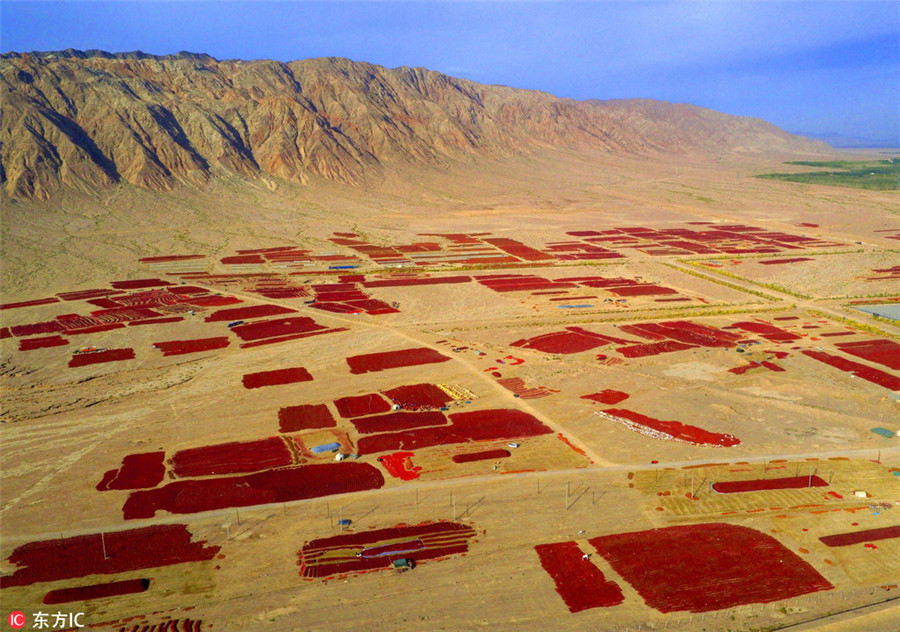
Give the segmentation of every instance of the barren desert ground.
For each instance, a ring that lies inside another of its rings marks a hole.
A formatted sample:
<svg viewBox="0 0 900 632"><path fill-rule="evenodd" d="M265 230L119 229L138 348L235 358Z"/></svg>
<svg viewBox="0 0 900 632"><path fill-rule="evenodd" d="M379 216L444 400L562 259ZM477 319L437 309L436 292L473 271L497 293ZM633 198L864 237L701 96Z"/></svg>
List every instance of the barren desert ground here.
<svg viewBox="0 0 900 632"><path fill-rule="evenodd" d="M387 175L375 183L300 187L267 177L253 181L225 173L201 186L156 193L123 184L106 193L60 194L45 202L4 200L2 223L2 544L2 601L26 613L80 612L93 630L628 630L891 630L900 616L900 322L859 310L867 305L900 305L900 198L897 193L780 182L752 177L781 168L785 157L652 159L554 150L506 160Z"/></svg>

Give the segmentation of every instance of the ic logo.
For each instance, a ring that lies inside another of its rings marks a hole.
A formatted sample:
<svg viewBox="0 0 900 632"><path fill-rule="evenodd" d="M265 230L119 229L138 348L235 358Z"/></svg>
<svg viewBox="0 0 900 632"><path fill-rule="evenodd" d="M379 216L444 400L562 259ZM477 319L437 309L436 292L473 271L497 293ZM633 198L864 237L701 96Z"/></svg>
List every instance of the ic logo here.
<svg viewBox="0 0 900 632"><path fill-rule="evenodd" d="M15 629L19 629L23 628L26 624L26 617L24 613L20 611L14 611L9 614L8 620L9 626Z"/></svg>

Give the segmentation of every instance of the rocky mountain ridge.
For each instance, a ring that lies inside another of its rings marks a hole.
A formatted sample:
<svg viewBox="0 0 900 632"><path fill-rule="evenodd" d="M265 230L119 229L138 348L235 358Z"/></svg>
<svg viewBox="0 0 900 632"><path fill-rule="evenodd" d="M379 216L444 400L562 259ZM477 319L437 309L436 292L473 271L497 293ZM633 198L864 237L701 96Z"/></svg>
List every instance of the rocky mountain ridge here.
<svg viewBox="0 0 900 632"><path fill-rule="evenodd" d="M89 191L121 182L166 191L179 183L201 183L223 169L251 177L268 175L303 184L321 178L354 184L373 173L408 164L444 165L453 161L525 154L542 147L587 148L631 154L764 152L817 153L828 146L787 133L761 120L727 115L699 107L645 100L585 101L558 98L546 93L476 83L420 68L388 68L334 57L289 62L224 60L188 53L162 57L145 54L71 50L54 53L8 53L0 56L3 95L0 134L0 178L8 197L47 199L62 187Z"/></svg>

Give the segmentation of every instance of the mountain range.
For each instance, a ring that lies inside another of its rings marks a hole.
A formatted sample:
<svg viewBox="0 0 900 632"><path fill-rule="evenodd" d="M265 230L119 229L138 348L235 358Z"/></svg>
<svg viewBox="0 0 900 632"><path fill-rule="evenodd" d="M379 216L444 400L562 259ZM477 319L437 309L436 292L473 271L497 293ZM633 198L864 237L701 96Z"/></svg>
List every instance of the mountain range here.
<svg viewBox="0 0 900 632"><path fill-rule="evenodd" d="M590 149L633 155L702 153L713 155L743 152L819 153L830 149L824 143L790 134L760 119L734 116L690 105L649 100L575 101L540 92L477 83L420 68L389 68L340 58L319 58L291 62L218 60L204 54L181 53L169 56L70 50L46 53L6 53L0 57L3 94L2 128L0 132L0 177L6 197L46 199L63 189L90 191L123 183L158 190L199 183L230 171L251 178L266 175L308 185L321 178L356 185L389 169L422 164L431 166L529 153L542 148Z"/></svg>

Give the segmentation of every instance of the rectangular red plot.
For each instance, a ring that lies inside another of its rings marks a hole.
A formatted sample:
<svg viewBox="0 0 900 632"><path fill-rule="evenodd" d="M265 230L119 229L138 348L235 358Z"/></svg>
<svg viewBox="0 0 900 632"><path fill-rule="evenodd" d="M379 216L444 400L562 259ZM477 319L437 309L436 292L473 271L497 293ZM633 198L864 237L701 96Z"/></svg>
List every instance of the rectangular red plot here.
<svg viewBox="0 0 900 632"><path fill-rule="evenodd" d="M472 527L459 523L447 522L412 524L316 539L306 543L298 553L301 577L321 579L344 573L390 568L393 559L411 558L418 562L454 554L465 553L468 549L468 542L477 534Z"/></svg>
<svg viewBox="0 0 900 632"><path fill-rule="evenodd" d="M72 357L68 365L71 368L85 366L93 364L134 359L135 354L132 348L121 348L77 354Z"/></svg>
<svg viewBox="0 0 900 632"><path fill-rule="evenodd" d="M47 604L55 604L111 597L128 594L144 592L150 587L151 579L137 579L123 580L114 582L51 590L44 597L42 603Z"/></svg>
<svg viewBox="0 0 900 632"><path fill-rule="evenodd" d="M413 348L394 351L367 354L352 356L346 359L352 374L358 374L385 370L402 367L444 362L451 359L435 350L423 347L424 348Z"/></svg>
<svg viewBox="0 0 900 632"><path fill-rule="evenodd" d="M169 524L122 531L116 531L34 542L19 547L8 557L8 562L17 567L14 573L0 576L0 588L82 577L95 574L114 574L187 562L211 560L221 549L217 546L206 547L206 541L192 542L190 533L184 524Z"/></svg>
<svg viewBox="0 0 900 632"><path fill-rule="evenodd" d="M661 342L621 347L615 350L628 358L634 358L652 356L665 353L678 351L696 347L696 345L670 340L666 340Z"/></svg>
<svg viewBox="0 0 900 632"><path fill-rule="evenodd" d="M436 408L441 408L454 399L437 386L432 384L425 383L421 384L406 385L387 390L382 392L394 403L403 409L410 410Z"/></svg>
<svg viewBox="0 0 900 632"><path fill-rule="evenodd" d="M737 481L717 482L712 484L712 489L720 493L734 493L781 489L798 489L812 487L821 487L828 486L827 482L818 476L803 476L766 479L757 479Z"/></svg>
<svg viewBox="0 0 900 632"><path fill-rule="evenodd" d="M214 337L210 338L189 340L178 340L154 343L153 346L162 351L164 356L168 356L185 354L218 349L228 347L231 341L226 337Z"/></svg>
<svg viewBox="0 0 900 632"><path fill-rule="evenodd" d="M125 520L152 518L159 509L176 514L195 513L225 508L287 502L297 500L381 488L385 482L383 476L377 468L367 463L346 462L299 466L230 477L176 481L158 489L132 492L122 509Z"/></svg>
<svg viewBox="0 0 900 632"><path fill-rule="evenodd" d="M606 580L602 572L588 559L584 559L583 553L575 541L541 544L535 546L541 565L556 583L556 589L572 613L598 607L608 607L618 605L625 600L621 589L615 582Z"/></svg>
<svg viewBox="0 0 900 632"><path fill-rule="evenodd" d="M461 463L485 460L494 460L511 456L511 453L505 449L496 449L477 452L452 455L452 460L456 463Z"/></svg>
<svg viewBox="0 0 900 632"><path fill-rule="evenodd" d="M242 379L243 386L248 389L253 389L265 386L280 385L301 382L312 381L313 377L305 368L299 367L281 369L245 374Z"/></svg>
<svg viewBox="0 0 900 632"><path fill-rule="evenodd" d="M782 258L766 260L761 260L757 262L764 265L784 264L800 262L813 260L814 259L803 257L798 258Z"/></svg>
<svg viewBox="0 0 900 632"><path fill-rule="evenodd" d="M511 255L526 261L541 261L552 260L554 257L537 250L515 240L506 238L485 238L484 241Z"/></svg>
<svg viewBox="0 0 900 632"><path fill-rule="evenodd" d="M665 287L653 285L634 285L630 286L609 288L609 291L618 296L633 296L656 295L664 295L677 294L676 290Z"/></svg>
<svg viewBox="0 0 900 632"><path fill-rule="evenodd" d="M118 290L106 289L89 289L91 290L86 290L58 293L57 296L63 300L68 301L74 301L92 299L118 293Z"/></svg>
<svg viewBox="0 0 900 632"><path fill-rule="evenodd" d="M386 412L391 409L391 405L380 395L376 393L364 394L366 395L344 397L334 401L336 407L340 416L345 418L349 418Z"/></svg>
<svg viewBox="0 0 900 632"><path fill-rule="evenodd" d="M24 351L32 350L42 348L67 345L70 343L66 339L57 335L55 336L49 336L45 337L24 339L20 341L19 350Z"/></svg>
<svg viewBox="0 0 900 632"><path fill-rule="evenodd" d="M292 454L281 437L272 437L263 440L244 442L234 442L182 450L176 453L171 460L174 473L179 477L191 477L250 472L291 465L293 461Z"/></svg>
<svg viewBox="0 0 900 632"><path fill-rule="evenodd" d="M10 329L12 335L18 337L22 337L45 333L56 333L64 330L63 324L55 320L25 325L12 326Z"/></svg>
<svg viewBox="0 0 900 632"><path fill-rule="evenodd" d="M421 285L446 284L465 283L472 280L469 276L451 276L447 277L432 277L416 278L379 280L363 282L362 285L367 288L388 287L414 286Z"/></svg>
<svg viewBox="0 0 900 632"><path fill-rule="evenodd" d="M833 535L820 537L820 541L827 546L832 547L847 546L860 543L876 541L885 539L900 538L900 525L886 527L866 530Z"/></svg>
<svg viewBox="0 0 900 632"><path fill-rule="evenodd" d="M151 287L159 287L172 285L171 283L164 280L154 278L152 279L141 279L135 280L115 281L110 284L113 288L120 289L141 289Z"/></svg>
<svg viewBox="0 0 900 632"><path fill-rule="evenodd" d="M790 342L801 339L800 336L766 323L746 321L742 322L734 323L734 327L759 334L766 339L775 342Z"/></svg>
<svg viewBox="0 0 900 632"><path fill-rule="evenodd" d="M33 306L37 306L59 302L59 299L55 297L50 297L46 298L27 301L10 303L0 304L0 310L12 309Z"/></svg>
<svg viewBox="0 0 900 632"><path fill-rule="evenodd" d="M202 307L216 307L242 303L242 300L233 296L222 296L214 295L212 296L204 296L194 297L184 301L187 304Z"/></svg>
<svg viewBox="0 0 900 632"><path fill-rule="evenodd" d="M244 343L240 344L240 348L245 349L265 345L272 344L332 333L347 331L347 328L335 328L331 329L323 329L315 331L276 337L270 338L265 338L251 342Z"/></svg>
<svg viewBox="0 0 900 632"><path fill-rule="evenodd" d="M404 449L408 450L439 445L448 445L476 441L519 438L552 433L552 430L531 415L522 411L506 409L493 409L450 415L451 426L429 427L398 432L373 435L362 437L358 442L357 449L360 454L367 454Z"/></svg>
<svg viewBox="0 0 900 632"><path fill-rule="evenodd" d="M750 528L722 523L706 523L671 527L592 538L588 541L610 564L617 573L632 585L649 606L665 613L678 611L707 612L753 603L766 603L787 599L814 592L833 589L832 585L811 566L772 537Z"/></svg>
<svg viewBox="0 0 900 632"><path fill-rule="evenodd" d="M312 318L300 316L260 321L236 326L230 330L244 341L252 341L264 338L279 337L292 334L303 333L326 329L325 327L316 323Z"/></svg>
<svg viewBox="0 0 900 632"><path fill-rule="evenodd" d="M70 336L97 333L125 327L125 323L111 323L92 326L81 328L67 329L66 334Z"/></svg>
<svg viewBox="0 0 900 632"><path fill-rule="evenodd" d="M325 403L316 405L301 405L282 408L278 412L279 424L279 432L288 433L311 429L335 427L336 422Z"/></svg>
<svg viewBox="0 0 900 632"><path fill-rule="evenodd" d="M196 286L184 285L179 285L175 286L170 286L163 289L173 294L185 296L198 295L206 294L209 291L205 288Z"/></svg>
<svg viewBox="0 0 900 632"><path fill-rule="evenodd" d="M354 419L352 422L360 434L369 434L381 432L389 432L431 426L445 425L448 421L440 411L426 411L422 412L397 412Z"/></svg>
<svg viewBox="0 0 900 632"><path fill-rule="evenodd" d="M132 489L152 488L161 482L165 474L164 451L145 453L124 456L120 468L107 471L100 482L96 487L97 491Z"/></svg>
<svg viewBox="0 0 900 632"><path fill-rule="evenodd" d="M803 350L802 353L819 361L849 373L855 376L895 391L900 389L900 378L875 368L838 356L814 350Z"/></svg>
<svg viewBox="0 0 900 632"><path fill-rule="evenodd" d="M205 259L205 255L195 254L191 254L187 255L170 255L146 257L138 259L140 263L158 263L177 262L191 260L196 260Z"/></svg>
<svg viewBox="0 0 900 632"><path fill-rule="evenodd" d="M900 344L891 340L883 339L876 339L872 340L868 340L840 343L835 345L844 352L888 367L895 370L900 370Z"/></svg>
<svg viewBox="0 0 900 632"><path fill-rule="evenodd" d="M251 254L247 255L235 255L221 258L220 261L222 264L229 265L261 264L265 262L262 256L258 254Z"/></svg>
<svg viewBox="0 0 900 632"><path fill-rule="evenodd" d="M234 308L218 310L214 312L205 318L205 322L235 321L283 314L295 312L295 310L275 305L263 304L239 308Z"/></svg>
<svg viewBox="0 0 900 632"><path fill-rule="evenodd" d="M177 316L167 317L143 320L139 321L133 321L126 323L129 327L133 326L148 325L161 324L177 322L184 321L183 317Z"/></svg>

